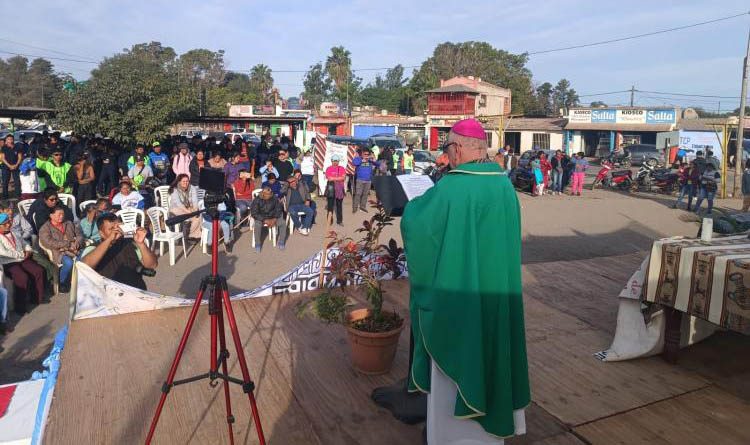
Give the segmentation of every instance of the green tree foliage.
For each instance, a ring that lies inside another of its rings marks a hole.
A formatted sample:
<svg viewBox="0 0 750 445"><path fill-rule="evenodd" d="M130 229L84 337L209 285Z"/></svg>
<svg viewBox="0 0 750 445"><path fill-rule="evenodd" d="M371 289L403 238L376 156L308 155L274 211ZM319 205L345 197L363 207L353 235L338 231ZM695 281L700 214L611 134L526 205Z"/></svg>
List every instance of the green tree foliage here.
<svg viewBox="0 0 750 445"><path fill-rule="evenodd" d="M198 108L198 90L193 86L178 82L180 64L173 49L162 45L158 42L136 44L130 49L106 59L92 72L90 80L74 92L63 92L58 97L56 119L61 126L85 134L100 134L107 135L122 143L131 144L137 141L150 141L162 136L170 125L196 115Z"/></svg>
<svg viewBox="0 0 750 445"><path fill-rule="evenodd" d="M525 54L513 54L493 47L487 42L471 42L454 43L448 42L440 44L436 47L431 57L426 60L414 74L410 83L411 90L415 92L413 103L413 111L420 113L426 106L426 97L425 90L439 87L439 79L447 79L457 76L476 76L489 83L507 88L512 91L512 113L521 113L537 108L531 81L531 72L525 66L529 57Z"/></svg>
<svg viewBox="0 0 750 445"><path fill-rule="evenodd" d="M351 53L342 46L338 46L331 48L331 55L328 56L325 66L325 71L335 84L336 89L341 89L352 80L351 61Z"/></svg>
<svg viewBox="0 0 750 445"><path fill-rule="evenodd" d="M192 87L212 88L222 84L225 76L223 55L225 51L221 50L215 52L205 49L192 49L179 57L176 64L177 68L179 83L185 83Z"/></svg>
<svg viewBox="0 0 750 445"><path fill-rule="evenodd" d="M359 95L359 100L362 105L370 105L385 109L391 112L408 111L402 104L406 101L408 102L408 88L404 86L408 81L404 76L404 68L400 64L386 71L385 76L377 75L374 81L362 90Z"/></svg>
<svg viewBox="0 0 750 445"><path fill-rule="evenodd" d="M609 106L604 102L600 101L594 101L590 103L590 107L594 108L599 107L605 107Z"/></svg>
<svg viewBox="0 0 750 445"><path fill-rule="evenodd" d="M29 64L27 58L20 56L15 56L5 60L0 59L0 106L5 107L25 106L52 107L55 95L62 89L62 79L54 72L53 65L47 60L39 58L35 59Z"/></svg>
<svg viewBox="0 0 750 445"><path fill-rule="evenodd" d="M314 109L318 109L321 103L329 98L331 92L332 84L331 78L324 71L322 63L318 62L310 67L305 76L303 84L305 89L303 95L308 104L309 108Z"/></svg>
<svg viewBox="0 0 750 445"><path fill-rule="evenodd" d="M264 104L271 104L271 99L270 95L274 84L271 69L267 66L263 64L259 64L254 66L251 70L249 78L250 88L251 92L255 94L256 97L261 98Z"/></svg>
<svg viewBox="0 0 750 445"><path fill-rule="evenodd" d="M558 109L563 108L567 108L579 105L579 97L576 91L572 88L570 83L567 79L563 78L558 83L553 90L554 111L557 112Z"/></svg>

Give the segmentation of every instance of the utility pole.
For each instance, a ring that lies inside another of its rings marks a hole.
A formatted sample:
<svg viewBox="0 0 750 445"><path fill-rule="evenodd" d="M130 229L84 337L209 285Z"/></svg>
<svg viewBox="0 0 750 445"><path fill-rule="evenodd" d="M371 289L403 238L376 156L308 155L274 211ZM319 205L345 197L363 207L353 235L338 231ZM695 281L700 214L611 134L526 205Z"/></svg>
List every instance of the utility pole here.
<svg viewBox="0 0 750 445"><path fill-rule="evenodd" d="M630 97L630 107L633 107L634 105L634 94L635 90L634 86L631 86Z"/></svg>
<svg viewBox="0 0 750 445"><path fill-rule="evenodd" d="M750 59L750 30L749 28L746 54L743 64L741 95L739 115L736 144L735 167L735 173L733 197L739 197L741 190L741 179L743 168L743 156L744 126L746 99L747 92L748 66L748 59Z"/></svg>

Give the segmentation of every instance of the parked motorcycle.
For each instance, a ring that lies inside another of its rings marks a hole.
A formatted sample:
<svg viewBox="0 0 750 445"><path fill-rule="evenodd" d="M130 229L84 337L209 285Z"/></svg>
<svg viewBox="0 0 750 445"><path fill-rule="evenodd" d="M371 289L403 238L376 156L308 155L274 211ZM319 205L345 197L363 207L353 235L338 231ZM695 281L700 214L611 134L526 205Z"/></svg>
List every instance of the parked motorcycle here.
<svg viewBox="0 0 750 445"><path fill-rule="evenodd" d="M632 161L629 153L613 153L605 157L600 158L601 163L607 162L611 164L615 167L630 168L632 165Z"/></svg>
<svg viewBox="0 0 750 445"><path fill-rule="evenodd" d="M602 168L597 175L591 187L592 190L600 183L607 187L614 188L625 191L629 191L633 183L631 170L612 171L614 166L613 164L606 161L602 163Z"/></svg>
<svg viewBox="0 0 750 445"><path fill-rule="evenodd" d="M652 166L645 162L636 173L636 182L639 189L649 191L656 191L664 193L671 194L678 188L678 174L673 172L668 168L661 168Z"/></svg>

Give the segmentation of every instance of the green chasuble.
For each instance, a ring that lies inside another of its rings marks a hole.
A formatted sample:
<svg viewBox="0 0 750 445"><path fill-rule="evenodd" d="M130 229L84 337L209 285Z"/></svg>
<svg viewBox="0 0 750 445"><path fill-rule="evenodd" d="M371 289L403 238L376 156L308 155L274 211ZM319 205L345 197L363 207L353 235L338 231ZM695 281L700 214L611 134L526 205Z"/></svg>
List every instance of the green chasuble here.
<svg viewBox="0 0 750 445"><path fill-rule="evenodd" d="M459 418L473 418L491 435L506 437L514 434L513 410L525 408L530 402L522 295L520 215L518 199L507 175L496 163L470 163L460 165L425 193L407 204L401 223L409 274L411 324L414 337L414 353L409 382L409 390L430 391L431 360L458 386L454 415Z"/></svg>

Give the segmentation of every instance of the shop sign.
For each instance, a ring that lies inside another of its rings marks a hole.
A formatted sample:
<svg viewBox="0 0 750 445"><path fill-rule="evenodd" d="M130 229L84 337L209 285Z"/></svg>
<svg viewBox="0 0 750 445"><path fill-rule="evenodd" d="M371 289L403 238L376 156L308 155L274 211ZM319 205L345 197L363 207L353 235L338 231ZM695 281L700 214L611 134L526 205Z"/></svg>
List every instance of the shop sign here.
<svg viewBox="0 0 750 445"><path fill-rule="evenodd" d="M591 111L591 123L615 123L617 114L616 110L612 109L596 109Z"/></svg>
<svg viewBox="0 0 750 445"><path fill-rule="evenodd" d="M571 109L569 113L569 122L586 123L591 123L591 110L587 109Z"/></svg>
<svg viewBox="0 0 750 445"><path fill-rule="evenodd" d="M271 105L254 105L253 108L254 115L274 115L275 113L275 106Z"/></svg>
<svg viewBox="0 0 750 445"><path fill-rule="evenodd" d="M443 119L430 119L430 124L433 126L443 126L445 122Z"/></svg>
<svg viewBox="0 0 750 445"><path fill-rule="evenodd" d="M656 110L648 110L646 116L646 122L650 124L656 124L675 123L676 119L676 114L674 109L660 109Z"/></svg>
<svg viewBox="0 0 750 445"><path fill-rule="evenodd" d="M626 124L646 124L646 111L641 109L623 109L621 110L617 110L616 117L616 122Z"/></svg>

